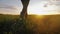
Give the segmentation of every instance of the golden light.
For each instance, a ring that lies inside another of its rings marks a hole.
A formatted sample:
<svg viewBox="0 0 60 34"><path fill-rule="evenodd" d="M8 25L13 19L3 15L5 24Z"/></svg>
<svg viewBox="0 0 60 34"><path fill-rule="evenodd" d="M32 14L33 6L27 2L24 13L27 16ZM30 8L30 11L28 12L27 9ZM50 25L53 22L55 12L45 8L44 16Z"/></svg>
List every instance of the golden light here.
<svg viewBox="0 0 60 34"><path fill-rule="evenodd" d="M36 15L35 17L38 19L43 19L45 17L42 15Z"/></svg>
<svg viewBox="0 0 60 34"><path fill-rule="evenodd" d="M45 1L42 1L42 2L31 5L28 6L28 14L31 15L29 14L41 15L46 15L57 14L58 13L57 10L58 7L55 5L49 5L49 2ZM45 6L46 4L46 8Z"/></svg>

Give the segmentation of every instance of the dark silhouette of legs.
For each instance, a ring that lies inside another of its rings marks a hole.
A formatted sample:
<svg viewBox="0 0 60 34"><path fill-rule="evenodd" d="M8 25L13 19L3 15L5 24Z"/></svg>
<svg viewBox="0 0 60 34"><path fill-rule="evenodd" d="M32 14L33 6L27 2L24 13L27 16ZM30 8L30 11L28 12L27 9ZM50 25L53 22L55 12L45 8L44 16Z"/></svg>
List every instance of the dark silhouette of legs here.
<svg viewBox="0 0 60 34"><path fill-rule="evenodd" d="M21 0L23 7L21 14L21 16L22 18L26 18L27 16L27 8L30 0Z"/></svg>

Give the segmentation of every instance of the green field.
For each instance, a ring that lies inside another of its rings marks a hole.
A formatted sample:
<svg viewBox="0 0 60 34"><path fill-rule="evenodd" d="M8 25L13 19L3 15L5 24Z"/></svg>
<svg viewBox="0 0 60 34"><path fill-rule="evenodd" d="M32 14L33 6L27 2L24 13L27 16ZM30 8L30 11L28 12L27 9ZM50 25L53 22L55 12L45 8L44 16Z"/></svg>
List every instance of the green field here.
<svg viewBox="0 0 60 34"><path fill-rule="evenodd" d="M26 33L26 34L52 34L53 33L53 34L60 34L60 15L43 15L43 16L40 15L39 17L38 15L28 15L28 17L27 17L27 22L26 23L24 22L24 23L21 23L21 21L18 20L20 19L19 15L3 15L3 14L0 14L0 30L1 31L0 34L6 34L7 32L10 32L10 34L12 34L12 32L14 32L14 31L19 31L17 33L15 32L16 34L23 34L23 33ZM25 27L24 29L23 26L20 25L24 25ZM14 24L16 24L15 26ZM21 31L21 30L23 30ZM25 24L24 23L25 23ZM25 30L25 31L24 30Z"/></svg>

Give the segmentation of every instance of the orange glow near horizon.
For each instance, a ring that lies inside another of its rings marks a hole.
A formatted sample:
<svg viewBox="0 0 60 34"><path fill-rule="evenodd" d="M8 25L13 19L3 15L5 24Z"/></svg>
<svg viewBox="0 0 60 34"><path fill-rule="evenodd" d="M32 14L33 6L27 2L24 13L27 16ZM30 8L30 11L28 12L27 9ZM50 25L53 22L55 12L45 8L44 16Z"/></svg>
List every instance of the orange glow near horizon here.
<svg viewBox="0 0 60 34"><path fill-rule="evenodd" d="M42 15L36 15L35 17L38 19L43 19L45 17Z"/></svg>

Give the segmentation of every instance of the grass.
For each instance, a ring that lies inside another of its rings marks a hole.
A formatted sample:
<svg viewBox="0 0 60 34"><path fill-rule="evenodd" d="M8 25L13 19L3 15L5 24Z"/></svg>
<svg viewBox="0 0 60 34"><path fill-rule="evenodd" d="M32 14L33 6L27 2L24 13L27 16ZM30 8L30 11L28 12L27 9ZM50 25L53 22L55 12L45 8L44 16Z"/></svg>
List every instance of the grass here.
<svg viewBox="0 0 60 34"><path fill-rule="evenodd" d="M33 15L28 15L27 22L25 25L26 27L26 31L29 31L26 33L30 34L28 33L32 34L46 34L47 32L51 34L52 33L56 34L54 33L60 33L60 15L45 15L41 16ZM16 31L14 28L14 24L17 23L18 24L16 30L17 28L18 31L20 31L21 27L22 29L21 25L21 23L19 27L19 23L21 22L18 23L19 18L20 18L19 15L6 15L0 14L0 30L1 32L0 33L3 33L9 31L10 33L11 27L12 25L15 32ZM18 33L21 34L19 32ZM25 22L24 21L24 23L25 23ZM16 27L16 26L15 25L15 27ZM24 29L23 28L23 30L24 30ZM34 33L32 33L32 32L33 32Z"/></svg>

